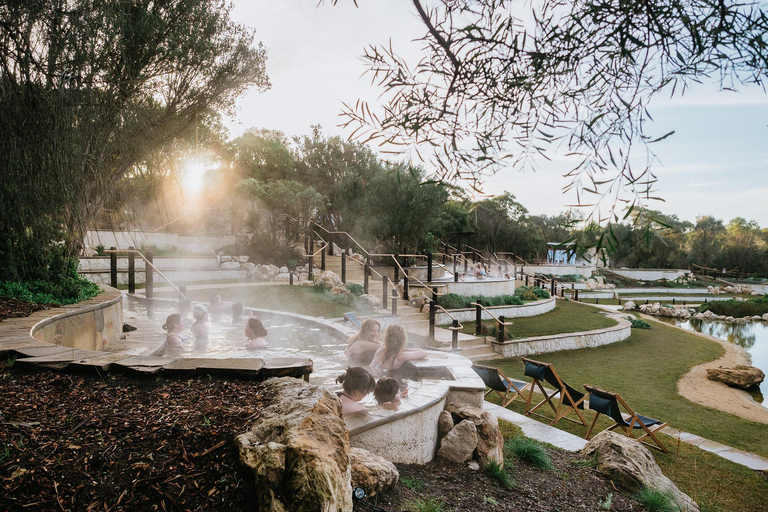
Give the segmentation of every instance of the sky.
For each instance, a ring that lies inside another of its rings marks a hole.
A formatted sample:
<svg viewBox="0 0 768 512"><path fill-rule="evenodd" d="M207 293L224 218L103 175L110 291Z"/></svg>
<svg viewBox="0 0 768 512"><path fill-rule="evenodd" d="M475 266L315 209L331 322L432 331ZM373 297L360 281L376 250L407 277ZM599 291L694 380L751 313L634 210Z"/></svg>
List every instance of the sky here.
<svg viewBox="0 0 768 512"><path fill-rule="evenodd" d="M327 135L348 138L352 130L339 127L343 102L352 103L361 98L375 105L381 92L364 74L365 66L361 57L367 46L392 44L396 51L411 62L418 61L423 28L409 0L358 0L358 7L350 0L338 0L336 7L328 0L321 6L317 0L234 0L233 20L256 29L256 37L268 50L267 70L272 86L268 92L249 91L239 99L235 116L224 121L233 138L252 127L279 130L290 136L309 134L312 125L320 124ZM653 166L658 178L654 193L665 200L649 202L650 207L692 222L700 215L709 215L727 221L735 217L744 217L768 228L768 94L761 90L719 91L717 84L707 84L678 99L660 98L651 104L652 132L660 136L674 129L676 134L654 145L659 162ZM570 181L562 176L570 169L565 158L555 156L552 162L540 161L536 172L504 169L485 181L484 192L494 195L509 191L533 214L557 215L577 202L575 194L561 191ZM613 202L605 199L599 208L604 212ZM588 214L594 209L585 208L582 213Z"/></svg>

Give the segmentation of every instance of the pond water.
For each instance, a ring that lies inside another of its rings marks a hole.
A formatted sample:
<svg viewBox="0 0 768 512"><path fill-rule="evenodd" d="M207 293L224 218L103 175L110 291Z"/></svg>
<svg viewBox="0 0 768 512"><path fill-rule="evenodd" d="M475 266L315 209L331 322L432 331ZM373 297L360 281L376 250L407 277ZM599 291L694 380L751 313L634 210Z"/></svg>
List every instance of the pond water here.
<svg viewBox="0 0 768 512"><path fill-rule="evenodd" d="M310 377L311 383L329 385L345 370L347 361L344 355L347 337L337 331L319 324L304 324L286 315L259 311L256 316L261 319L269 333L266 338L268 344L266 348L251 350L246 349L245 322L233 323L232 317L225 314L218 317L212 317L208 324L209 332L207 339L196 339L189 330L195 320L190 316L185 319L185 329L182 335L185 341L181 348L166 348L166 355L173 356L218 358L255 357L266 359L285 357L310 357L314 363L314 369ZM172 303L156 303L148 304L130 301L124 304L126 309L147 316L159 325L163 324L169 314L179 312ZM164 333L158 331L158 337L164 337Z"/></svg>
<svg viewBox="0 0 768 512"><path fill-rule="evenodd" d="M704 320L691 318L686 321L657 317L657 319L676 325L685 329L706 334L737 345L745 349L751 355L752 365L760 369L768 376L768 323L764 322L740 323L730 323L719 321ZM758 401L768 408L768 401L763 401L763 393L768 391L768 384L764 381L762 385L762 390L751 394Z"/></svg>

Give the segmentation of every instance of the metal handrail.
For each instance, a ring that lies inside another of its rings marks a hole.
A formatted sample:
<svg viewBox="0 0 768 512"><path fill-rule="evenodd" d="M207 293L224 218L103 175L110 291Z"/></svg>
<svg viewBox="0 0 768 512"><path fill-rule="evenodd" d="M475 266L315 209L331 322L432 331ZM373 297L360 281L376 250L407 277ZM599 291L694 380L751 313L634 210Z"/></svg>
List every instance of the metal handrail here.
<svg viewBox="0 0 768 512"><path fill-rule="evenodd" d="M145 261L145 265L148 265L163 279L180 295L186 299L188 297L183 293L151 262L138 250L134 249L121 250L119 249L113 250L104 250L103 253L134 253L139 255L141 259Z"/></svg>
<svg viewBox="0 0 768 512"><path fill-rule="evenodd" d="M435 307L441 310L452 320L457 322L458 326L457 327L451 326L446 328L446 329L451 330L459 330L463 329L463 326L460 321L455 318L450 312L438 304L435 304Z"/></svg>
<svg viewBox="0 0 768 512"><path fill-rule="evenodd" d="M371 257L372 255L353 237L349 233L345 231L331 231L321 225L312 219L310 222L324 231L329 234L333 234L344 235L354 242L358 247L366 256Z"/></svg>
<svg viewBox="0 0 768 512"><path fill-rule="evenodd" d="M487 312L499 325L509 326L513 325L513 322L503 322L496 317L493 313L480 303L471 303L472 306L478 307L478 306L483 310Z"/></svg>

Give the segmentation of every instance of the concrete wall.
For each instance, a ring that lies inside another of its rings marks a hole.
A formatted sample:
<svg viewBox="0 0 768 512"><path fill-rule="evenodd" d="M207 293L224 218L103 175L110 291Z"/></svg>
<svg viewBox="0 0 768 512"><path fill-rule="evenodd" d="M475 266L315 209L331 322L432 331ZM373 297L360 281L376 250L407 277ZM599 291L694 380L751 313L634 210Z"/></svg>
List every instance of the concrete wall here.
<svg viewBox="0 0 768 512"><path fill-rule="evenodd" d="M225 281L247 281L249 272L248 269L200 269L196 270L171 270L163 271L163 273L174 285L185 284L190 284L202 282ZM110 272L108 271L100 271L81 273L82 276L95 283L109 285L111 282ZM135 271L135 281L137 285L143 285L145 282L145 274L143 269ZM118 272L118 285L128 285L128 275L127 270ZM155 286L167 286L168 284L155 272L154 279Z"/></svg>
<svg viewBox="0 0 768 512"><path fill-rule="evenodd" d="M622 268L620 269L611 269L612 272L621 276L637 280L646 281L655 281L663 279L673 280L690 273L690 270L682 269L634 269Z"/></svg>
<svg viewBox="0 0 768 512"><path fill-rule="evenodd" d="M503 343L493 342L494 350L505 357L519 357L552 352L601 346L621 341L629 337L631 333L631 323L624 319L618 319L618 326L579 333L568 333L507 341Z"/></svg>
<svg viewBox="0 0 768 512"><path fill-rule="evenodd" d="M68 307L68 312L51 317L36 324L31 331L33 337L39 340L66 347L87 350L105 350L112 344L117 343L122 335L122 294L117 290L106 285L103 292L92 299Z"/></svg>
<svg viewBox="0 0 768 512"><path fill-rule="evenodd" d="M556 306L556 298L549 298L522 305L498 306L492 306L487 308L496 316L504 315L506 319L513 318L530 317L544 314L553 310ZM476 308L465 308L463 309L450 310L451 315L461 322L470 322L476 319ZM446 313L438 312L436 316L436 324L443 325L450 324L452 320ZM492 319L488 311L482 310L482 319L487 320Z"/></svg>
<svg viewBox="0 0 768 512"><path fill-rule="evenodd" d="M227 234L209 233L205 234L128 231L95 230L87 232L84 244L86 248L94 249L99 245L103 245L106 249L113 246L119 249L126 249L130 247L139 248L152 245L160 249L170 250L175 248L184 251L208 254L213 254L222 247L236 243L236 234Z"/></svg>
<svg viewBox="0 0 768 512"><path fill-rule="evenodd" d="M576 265L525 265L522 269L527 274L532 275L536 273L555 275L559 276L566 275L579 274L586 278L591 277L594 270L594 266Z"/></svg>
<svg viewBox="0 0 768 512"><path fill-rule="evenodd" d="M515 281L511 279L509 280L496 280L485 279L483 280L461 281L457 283L444 281L439 283L447 285L447 288L442 288L438 290L441 292L462 295L483 295L489 297L503 295L513 295L515 290Z"/></svg>
<svg viewBox="0 0 768 512"><path fill-rule="evenodd" d="M641 288L638 287L634 288L618 288L586 291L583 293L594 293L601 297L606 296L611 296L615 293L622 295L637 293L650 293L673 294L689 294L693 295L708 294L708 288L673 288L657 287ZM586 285L583 283L576 283L574 289L582 290L586 290ZM586 297L580 290L579 297Z"/></svg>

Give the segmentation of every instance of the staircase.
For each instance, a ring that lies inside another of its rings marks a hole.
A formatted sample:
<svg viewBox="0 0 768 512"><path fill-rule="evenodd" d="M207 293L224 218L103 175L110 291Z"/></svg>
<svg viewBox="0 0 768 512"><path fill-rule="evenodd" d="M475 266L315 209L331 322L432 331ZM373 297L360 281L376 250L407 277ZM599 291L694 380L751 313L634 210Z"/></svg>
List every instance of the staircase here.
<svg viewBox="0 0 768 512"><path fill-rule="evenodd" d="M388 282L388 309L379 311L381 315L391 312L391 301L397 300L397 311L398 323L403 326L408 333L427 339L429 335L429 320L428 305L421 312L418 307L413 307L399 295L396 300L391 296L392 288ZM473 361L479 361L502 357L493 351L492 346L486 342L484 338L459 332L458 337L459 354ZM364 280L364 264L347 257L346 266L346 284L358 284L363 286ZM452 330L435 327L435 339L427 342L430 347L440 350L451 350ZM382 281L376 274L369 276L369 286L368 293L381 299L383 295ZM341 257L336 255L332 256L326 255L326 263L325 268L341 276ZM322 271L316 270L318 274Z"/></svg>

